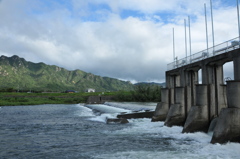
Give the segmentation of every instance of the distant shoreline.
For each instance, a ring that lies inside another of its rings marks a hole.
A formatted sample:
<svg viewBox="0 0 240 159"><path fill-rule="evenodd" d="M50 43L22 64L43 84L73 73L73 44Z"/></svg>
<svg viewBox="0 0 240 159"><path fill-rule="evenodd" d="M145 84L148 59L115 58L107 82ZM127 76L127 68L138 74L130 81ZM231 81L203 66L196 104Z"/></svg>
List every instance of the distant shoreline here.
<svg viewBox="0 0 240 159"><path fill-rule="evenodd" d="M17 92L9 93L5 93L1 92L0 95L0 106L12 106L31 105L51 104L71 104L86 103L88 99L89 96L98 96L99 93L15 93Z"/></svg>

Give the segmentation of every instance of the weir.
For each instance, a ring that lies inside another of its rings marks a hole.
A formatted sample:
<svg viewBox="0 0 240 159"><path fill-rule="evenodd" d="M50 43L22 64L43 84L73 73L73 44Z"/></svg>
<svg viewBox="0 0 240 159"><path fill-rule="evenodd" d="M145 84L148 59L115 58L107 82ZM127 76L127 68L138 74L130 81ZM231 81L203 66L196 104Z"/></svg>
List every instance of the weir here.
<svg viewBox="0 0 240 159"><path fill-rule="evenodd" d="M211 143L224 143L229 141L236 142L240 142L240 51L238 38L236 38L221 44L179 60L175 61L168 65L168 71L166 71L166 88L161 90L162 96L162 101L157 106L152 121L165 121L165 125L170 127L174 125L183 126L182 133L188 133L201 131L207 133L210 125L215 125L213 129L213 135ZM224 83L223 68L224 63L233 62L234 79L227 81L227 84ZM199 84L198 71L202 70L202 84Z"/></svg>

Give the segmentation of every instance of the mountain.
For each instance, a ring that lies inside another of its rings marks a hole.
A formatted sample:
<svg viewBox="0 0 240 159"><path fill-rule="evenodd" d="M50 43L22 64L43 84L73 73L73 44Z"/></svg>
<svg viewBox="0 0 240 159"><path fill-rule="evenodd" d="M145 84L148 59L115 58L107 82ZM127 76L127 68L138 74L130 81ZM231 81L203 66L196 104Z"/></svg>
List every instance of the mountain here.
<svg viewBox="0 0 240 159"><path fill-rule="evenodd" d="M103 77L99 76L79 70L70 71L60 67L53 65L47 65L43 63L35 63L27 61L23 58L19 57L15 55L11 57L1 56L0 59L0 89L6 88L10 88L22 90L52 91L64 91L69 89L81 92L85 91L88 88L93 88L97 91L110 91L125 90L129 90L133 89L134 85L129 82L123 81L116 79L107 77Z"/></svg>

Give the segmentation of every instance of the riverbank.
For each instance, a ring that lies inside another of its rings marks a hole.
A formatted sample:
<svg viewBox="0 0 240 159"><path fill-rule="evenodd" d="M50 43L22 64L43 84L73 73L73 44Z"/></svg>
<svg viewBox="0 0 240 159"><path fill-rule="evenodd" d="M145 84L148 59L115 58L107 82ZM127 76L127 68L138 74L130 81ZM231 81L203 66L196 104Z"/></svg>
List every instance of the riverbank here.
<svg viewBox="0 0 240 159"><path fill-rule="evenodd" d="M127 91L105 92L94 92L88 93L84 92L72 93L37 93L15 92L0 92L0 106L7 106L26 105L30 105L51 104L66 104L89 103L103 103L111 98L111 101L126 102L160 102L161 100L161 96L160 92L161 88L159 87L141 86L137 86L135 90L133 91ZM88 101L89 97L93 97L90 101L89 99Z"/></svg>
<svg viewBox="0 0 240 159"><path fill-rule="evenodd" d="M16 93L18 92L5 93L1 92L0 95L0 106L8 106L27 105L31 105L50 104L69 104L86 103L89 96L99 96L99 95L103 96L116 95L116 92L109 92L101 93L97 92L91 93Z"/></svg>

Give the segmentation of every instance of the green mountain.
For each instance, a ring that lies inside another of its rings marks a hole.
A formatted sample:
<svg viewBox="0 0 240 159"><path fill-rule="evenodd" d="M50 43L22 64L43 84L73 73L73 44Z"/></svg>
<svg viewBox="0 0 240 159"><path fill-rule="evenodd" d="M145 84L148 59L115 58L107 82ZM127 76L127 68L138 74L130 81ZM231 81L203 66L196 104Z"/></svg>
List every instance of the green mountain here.
<svg viewBox="0 0 240 159"><path fill-rule="evenodd" d="M110 91L125 90L129 90L133 89L134 85L129 82L123 81L116 79L107 77L103 77L99 76L79 70L70 71L60 67L53 65L47 65L43 63L35 63L27 61L15 55L11 57L1 56L0 59L0 89L12 88L14 89L25 90L48 91L64 91L69 89L81 92L85 91L88 88L92 88L98 91Z"/></svg>

